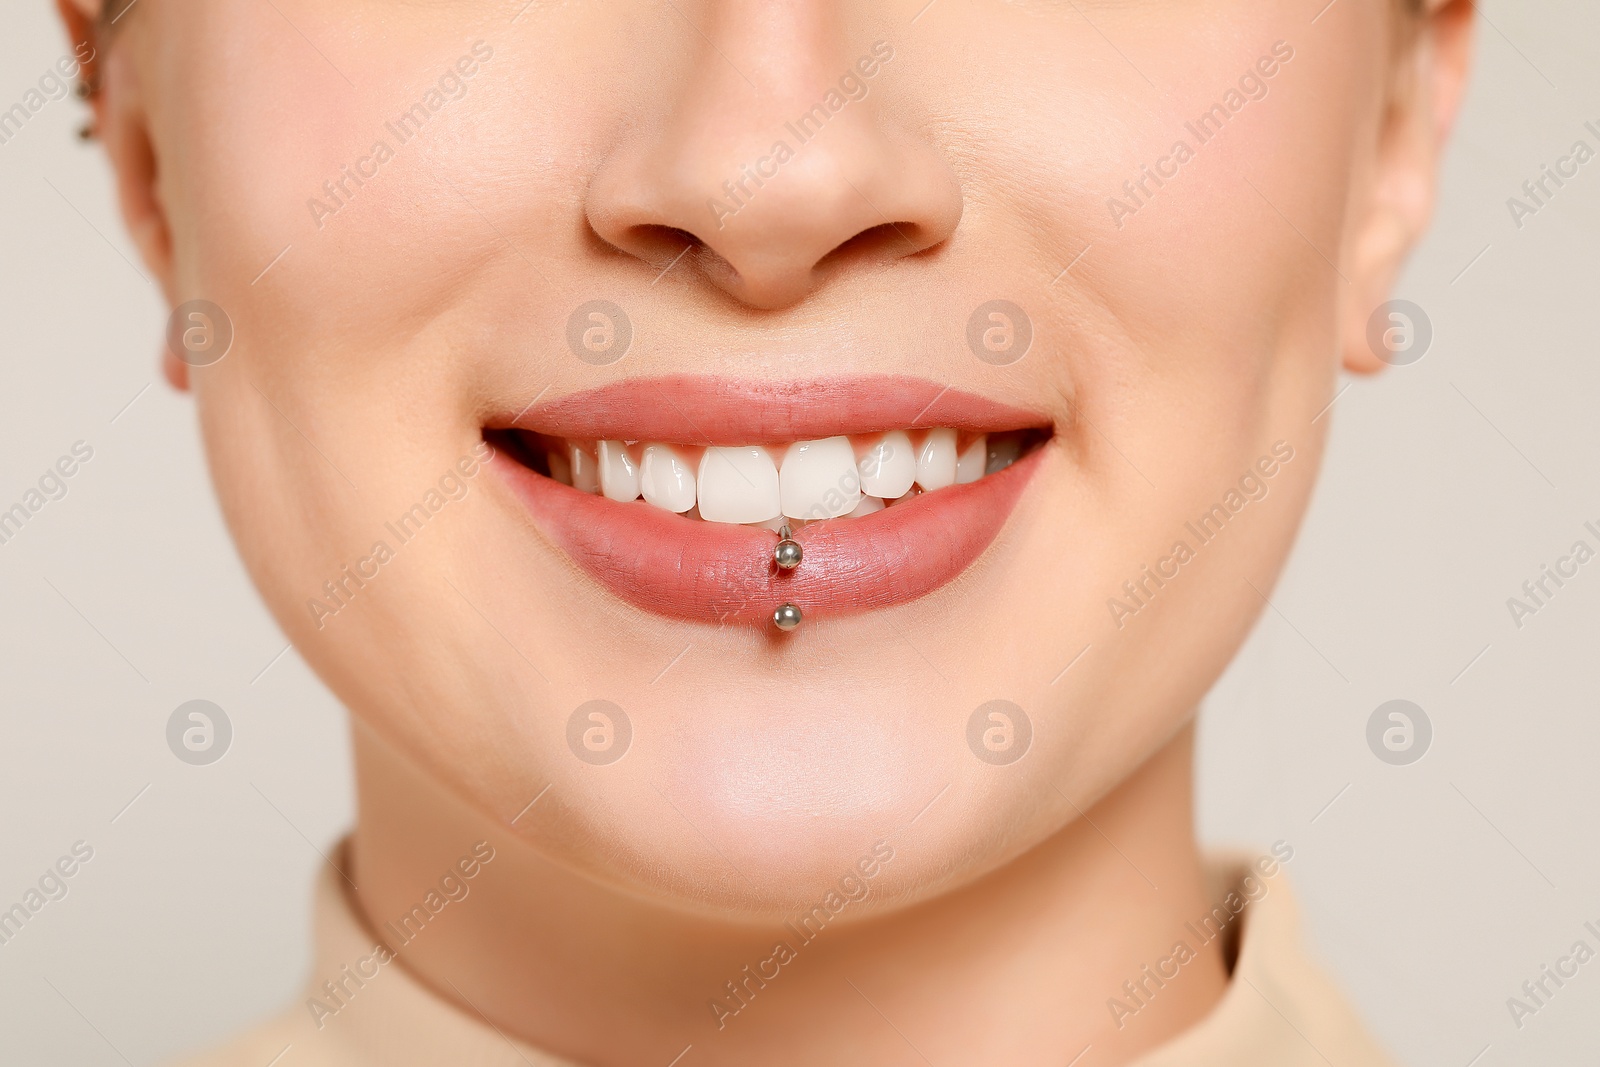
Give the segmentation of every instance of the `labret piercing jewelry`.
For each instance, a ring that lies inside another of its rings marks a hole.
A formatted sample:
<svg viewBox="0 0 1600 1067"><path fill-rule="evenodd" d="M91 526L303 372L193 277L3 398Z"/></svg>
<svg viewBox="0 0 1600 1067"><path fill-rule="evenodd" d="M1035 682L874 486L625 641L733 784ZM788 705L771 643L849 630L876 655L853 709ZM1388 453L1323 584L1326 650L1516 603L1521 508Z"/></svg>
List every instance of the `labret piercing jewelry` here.
<svg viewBox="0 0 1600 1067"><path fill-rule="evenodd" d="M772 554L773 561L781 571L791 571L800 565L804 554L802 545L792 537L789 525L785 522L778 531L780 539L774 548ZM802 614L799 608L790 603L785 603L775 610L773 616L773 623L778 630L788 632L794 630L802 622Z"/></svg>
<svg viewBox="0 0 1600 1067"><path fill-rule="evenodd" d="M785 522L778 532L780 538L773 550L773 560L781 570L788 571L795 569L803 560L803 547L799 542L793 539L789 525Z"/></svg>

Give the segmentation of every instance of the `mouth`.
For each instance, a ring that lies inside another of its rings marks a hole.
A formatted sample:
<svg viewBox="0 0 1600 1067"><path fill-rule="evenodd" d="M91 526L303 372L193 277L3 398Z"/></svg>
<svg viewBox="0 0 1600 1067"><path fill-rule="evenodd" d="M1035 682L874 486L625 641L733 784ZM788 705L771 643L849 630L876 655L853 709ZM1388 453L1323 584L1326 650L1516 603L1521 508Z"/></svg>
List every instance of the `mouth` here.
<svg viewBox="0 0 1600 1067"><path fill-rule="evenodd" d="M506 476L541 530L585 573L621 600L661 616L707 623L757 623L788 631L800 622L879 609L919 598L953 580L980 557L1005 525L1052 435L1050 418L922 379L884 376L775 384L716 378L680 376L621 382L576 394L488 423L483 432L498 453L493 465Z"/></svg>

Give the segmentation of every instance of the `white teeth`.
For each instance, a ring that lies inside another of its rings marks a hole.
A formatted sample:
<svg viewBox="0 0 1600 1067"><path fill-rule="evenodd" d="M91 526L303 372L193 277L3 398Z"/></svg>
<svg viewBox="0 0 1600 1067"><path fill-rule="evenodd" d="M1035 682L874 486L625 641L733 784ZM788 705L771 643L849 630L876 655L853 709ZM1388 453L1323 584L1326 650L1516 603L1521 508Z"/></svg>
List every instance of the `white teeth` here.
<svg viewBox="0 0 1600 1067"><path fill-rule="evenodd" d="M648 503L675 513L687 512L696 505L696 483L694 473L672 448L666 445L652 444L644 449L640 466L640 485L643 497Z"/></svg>
<svg viewBox="0 0 1600 1067"><path fill-rule="evenodd" d="M951 485L973 483L1018 461L1039 439L1034 431L1007 431L962 438L954 428L895 430L852 438L844 435L774 446L687 446L657 442L602 440L597 442L549 441L544 448L545 469L552 480L623 503L643 497L651 506L699 520L779 530L786 522L795 533L811 522L862 517Z"/></svg>
<svg viewBox="0 0 1600 1067"><path fill-rule="evenodd" d="M638 466L622 442L601 440L598 445L598 462L601 490L608 499L623 502L631 501L639 497L640 483Z"/></svg>
<svg viewBox="0 0 1600 1067"><path fill-rule="evenodd" d="M984 475L987 461L987 435L981 435L970 443L966 450L961 453L958 459L955 480L957 484L965 484L977 481Z"/></svg>
<svg viewBox="0 0 1600 1067"><path fill-rule="evenodd" d="M929 430L917 455L917 483L925 490L931 491L949 486L956 481L957 468L956 431L948 428Z"/></svg>
<svg viewBox="0 0 1600 1067"><path fill-rule="evenodd" d="M1020 457L1023 441L1015 434L996 435L989 439L988 453L984 473L992 474L1004 469L1013 463Z"/></svg>
<svg viewBox="0 0 1600 1067"><path fill-rule="evenodd" d="M597 462L594 454L575 444L568 444L568 458L573 488L588 493L597 493L601 490Z"/></svg>
<svg viewBox="0 0 1600 1067"><path fill-rule="evenodd" d="M778 469L764 448L752 446L728 447L714 446L706 448L700 463L697 480L699 508L702 518L713 522L758 523L775 518L781 513Z"/></svg>
<svg viewBox="0 0 1600 1067"><path fill-rule="evenodd" d="M887 433L865 453L858 464L863 492L875 497L893 499L903 495L911 488L917 473L916 456L909 437L905 432L896 430Z"/></svg>
<svg viewBox="0 0 1600 1067"><path fill-rule="evenodd" d="M849 514L861 499L860 480L853 447L847 437L835 436L823 440L796 442L788 446L778 474L783 515L817 521Z"/></svg>

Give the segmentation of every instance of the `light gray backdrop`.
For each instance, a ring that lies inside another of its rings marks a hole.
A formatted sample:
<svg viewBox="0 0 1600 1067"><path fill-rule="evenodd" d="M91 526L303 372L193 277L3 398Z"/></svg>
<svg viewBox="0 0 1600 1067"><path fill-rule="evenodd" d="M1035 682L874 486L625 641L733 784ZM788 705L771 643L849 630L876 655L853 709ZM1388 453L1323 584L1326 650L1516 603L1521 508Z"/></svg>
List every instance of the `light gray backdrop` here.
<svg viewBox="0 0 1600 1067"><path fill-rule="evenodd" d="M1294 841L1293 872L1316 946L1402 1061L1421 1067L1592 1064L1600 1054L1600 961L1591 962L1519 1030L1505 1004L1522 984L1600 921L1596 815L1600 808L1600 560L1589 564L1519 630L1505 605L1524 583L1600 522L1599 320L1600 159L1518 229L1505 201L1580 138L1600 147L1586 120L1600 126L1600 11L1592 0L1485 3L1477 75L1445 170L1438 224L1398 288L1430 316L1435 341L1421 362L1350 384L1335 403L1328 467L1291 567L1244 652L1208 700L1202 722L1200 824L1210 843ZM146 1064L231 1033L289 999L306 966L307 885L353 814L343 711L298 658L257 600L228 541L203 468L191 404L155 378L165 310L133 265L102 159L71 135L83 109L66 99L48 104L0 153L0 507L9 506L80 439L94 454L0 555L0 908L11 905L81 838L95 854L0 953L0 1064ZM45 0L9 3L0 40L0 108L18 99L67 49ZM182 764L168 751L163 728L174 707L197 697L225 706L237 733L222 774ZM1380 762L1365 739L1372 710L1399 697L1423 707L1435 731L1427 756L1409 767Z"/></svg>

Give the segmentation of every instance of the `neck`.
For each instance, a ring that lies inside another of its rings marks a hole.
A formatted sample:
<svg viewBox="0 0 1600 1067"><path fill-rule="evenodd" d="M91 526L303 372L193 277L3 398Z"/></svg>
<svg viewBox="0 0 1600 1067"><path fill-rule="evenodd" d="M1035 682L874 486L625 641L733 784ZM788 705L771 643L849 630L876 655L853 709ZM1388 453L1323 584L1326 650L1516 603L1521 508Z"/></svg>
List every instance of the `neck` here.
<svg viewBox="0 0 1600 1067"><path fill-rule="evenodd" d="M511 829L467 807L358 723L355 728L360 818L350 849L358 908L416 977L465 1011L545 1052L580 1063L667 1063L692 1044L682 1067L850 1062L923 1064L927 1062L1066 1063L1092 1045L1096 1067L1127 1063L1196 1023L1220 999L1227 977L1217 942L1201 948L1183 924L1210 907L1191 814L1192 728L1185 728L1122 784L1045 842L981 880L925 903L810 934L777 924L724 923L628 895L546 860ZM398 921L480 840L495 853L469 883L469 896L408 940ZM1169 955L1180 940L1198 951L1174 980L1153 980L1144 968Z"/></svg>

